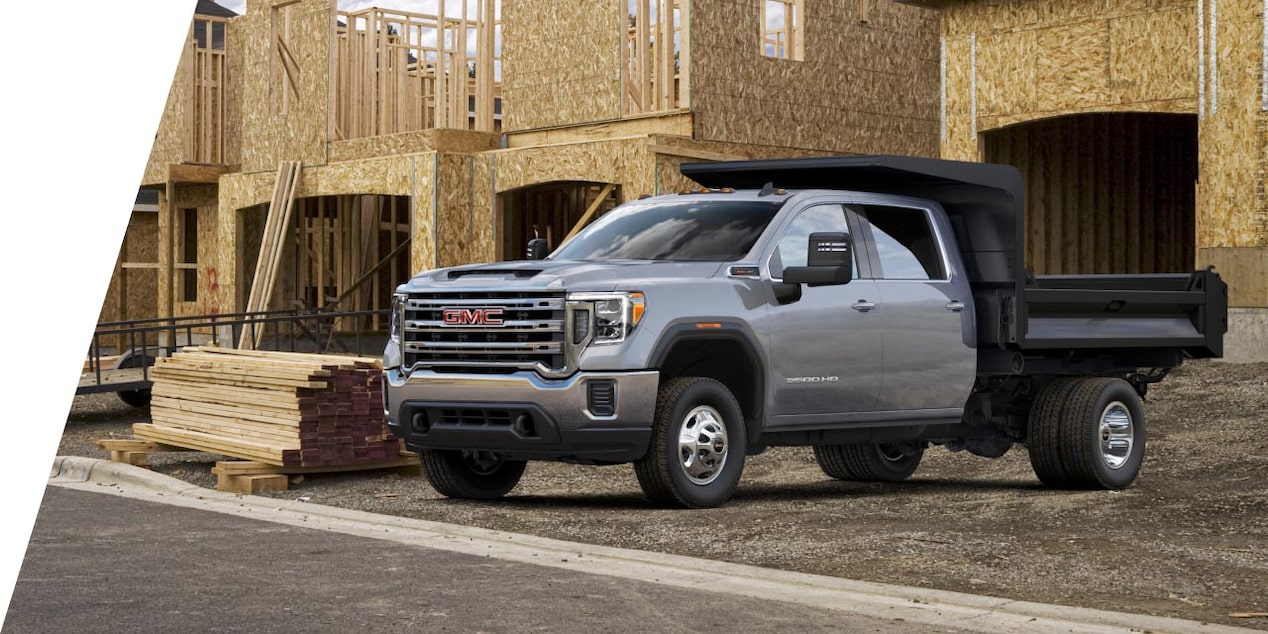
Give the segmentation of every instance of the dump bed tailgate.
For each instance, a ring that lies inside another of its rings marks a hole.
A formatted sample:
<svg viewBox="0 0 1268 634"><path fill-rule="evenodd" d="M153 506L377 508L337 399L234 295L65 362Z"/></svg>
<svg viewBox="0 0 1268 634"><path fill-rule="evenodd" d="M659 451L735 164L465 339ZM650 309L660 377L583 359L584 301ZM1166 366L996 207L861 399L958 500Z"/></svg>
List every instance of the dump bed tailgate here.
<svg viewBox="0 0 1268 634"><path fill-rule="evenodd" d="M1032 351L1052 350L1158 348L1181 349L1191 358L1222 357L1223 335L1227 329L1227 286L1214 271L1207 270L1179 274L1040 276L1024 287L1017 323L1022 326L1016 341L1019 348Z"/></svg>

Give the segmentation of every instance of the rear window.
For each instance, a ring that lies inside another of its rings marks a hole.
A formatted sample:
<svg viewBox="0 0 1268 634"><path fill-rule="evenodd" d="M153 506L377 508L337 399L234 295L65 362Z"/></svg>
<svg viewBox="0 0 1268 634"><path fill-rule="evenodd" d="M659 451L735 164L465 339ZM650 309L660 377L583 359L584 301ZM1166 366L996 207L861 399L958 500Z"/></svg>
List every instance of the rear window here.
<svg viewBox="0 0 1268 634"><path fill-rule="evenodd" d="M607 213L565 245L551 258L558 260L609 260L626 259L680 261L735 261L746 255L781 207L783 202L711 200L689 200L625 204Z"/></svg>

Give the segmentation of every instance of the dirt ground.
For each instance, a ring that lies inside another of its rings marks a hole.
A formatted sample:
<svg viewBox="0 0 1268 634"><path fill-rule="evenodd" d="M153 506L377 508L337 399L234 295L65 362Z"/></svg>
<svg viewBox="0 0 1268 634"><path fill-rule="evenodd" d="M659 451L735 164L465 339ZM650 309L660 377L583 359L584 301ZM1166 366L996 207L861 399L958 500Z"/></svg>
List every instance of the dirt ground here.
<svg viewBox="0 0 1268 634"><path fill-rule="evenodd" d="M781 569L1043 602L1191 619L1268 630L1268 618L1244 615L1268 610L1268 365L1191 362L1151 389L1147 403L1147 451L1141 476L1125 491L1046 491L1033 476L1024 447L994 461L933 447L910 482L892 485L843 483L822 475L809 449L783 447L749 458L735 498L722 509L693 511L653 509L643 497L629 466L591 467L532 462L518 488L505 500L489 503L448 500L433 492L424 479L385 472L305 477L275 497L305 498L314 503L612 546L667 552ZM147 420L145 411L132 409L108 394L75 398L59 453L105 458L93 439L129 436L129 424ZM192 452L154 455L154 470L203 486L215 486L210 470L216 456Z"/></svg>

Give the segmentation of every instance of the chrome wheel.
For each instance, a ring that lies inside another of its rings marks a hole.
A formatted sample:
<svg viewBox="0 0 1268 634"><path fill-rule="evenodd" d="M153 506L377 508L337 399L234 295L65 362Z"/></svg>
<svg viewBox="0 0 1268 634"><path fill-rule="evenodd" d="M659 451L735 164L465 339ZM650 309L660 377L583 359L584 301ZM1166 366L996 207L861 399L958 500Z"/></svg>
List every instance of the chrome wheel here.
<svg viewBox="0 0 1268 634"><path fill-rule="evenodd" d="M726 462L729 446L726 428L720 413L711 406L701 405L690 410L681 422L678 437L678 450L681 468L690 481L697 485L706 485L714 481L720 474Z"/></svg>
<svg viewBox="0 0 1268 634"><path fill-rule="evenodd" d="M1102 459L1107 467L1116 470L1122 467L1128 460L1131 455L1134 441L1134 430L1132 417L1126 405L1119 401L1113 401L1107 405L1101 414L1099 422L1099 431L1101 454Z"/></svg>

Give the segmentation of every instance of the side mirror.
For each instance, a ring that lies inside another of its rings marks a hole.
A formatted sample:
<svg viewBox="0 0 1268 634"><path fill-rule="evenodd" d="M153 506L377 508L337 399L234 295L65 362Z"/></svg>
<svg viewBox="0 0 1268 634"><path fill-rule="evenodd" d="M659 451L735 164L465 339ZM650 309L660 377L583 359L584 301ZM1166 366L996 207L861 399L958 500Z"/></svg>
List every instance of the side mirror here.
<svg viewBox="0 0 1268 634"><path fill-rule="evenodd" d="M528 241L526 252L526 258L529 260L541 260L545 258L548 253L547 239L536 238Z"/></svg>
<svg viewBox="0 0 1268 634"><path fill-rule="evenodd" d="M853 253L852 242L849 234L842 232L819 232L810 234L808 239L807 266L801 267L786 267L783 272L784 283L807 284L811 286L848 284L853 278Z"/></svg>

